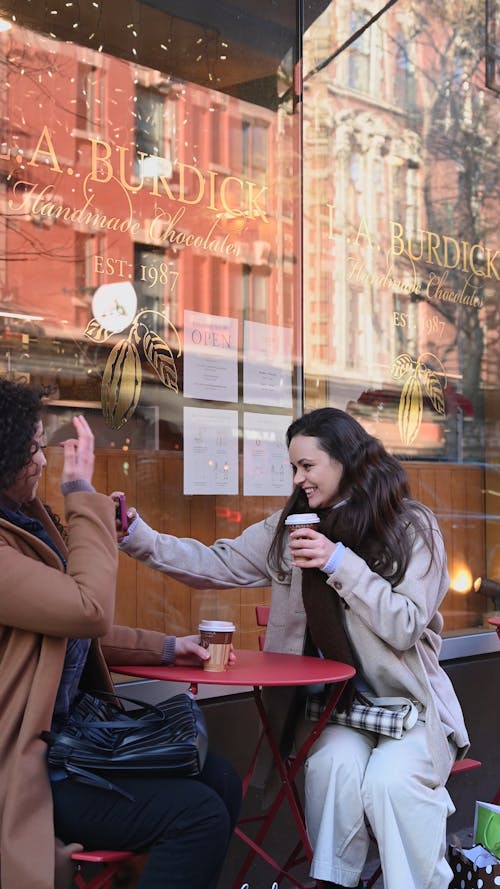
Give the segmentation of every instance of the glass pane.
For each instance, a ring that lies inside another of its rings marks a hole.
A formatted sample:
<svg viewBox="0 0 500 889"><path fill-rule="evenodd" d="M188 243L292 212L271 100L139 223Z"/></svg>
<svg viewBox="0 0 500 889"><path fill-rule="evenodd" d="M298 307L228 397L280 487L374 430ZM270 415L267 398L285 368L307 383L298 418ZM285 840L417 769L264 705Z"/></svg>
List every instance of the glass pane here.
<svg viewBox="0 0 500 889"><path fill-rule="evenodd" d="M499 101L494 75L496 36L484 19L488 4L474 2L466 8L455 0L439 4L401 0L380 16L383 4L351 1L343 4L331 3L304 34L304 345L306 408L328 403L347 410L406 463L415 496L427 502L439 515L447 543L451 583L444 610L448 633L487 626L486 615L500 606L499 596L474 590L474 580L486 576L500 583L499 374L499 256L497 247L500 186L498 159Z"/></svg>
<svg viewBox="0 0 500 889"><path fill-rule="evenodd" d="M88 415L98 443L97 485L107 491L122 489L153 525L186 536L235 536L244 525L273 511L291 488L283 432L298 409L300 368L298 213L300 206L299 125L292 76L298 58L295 3L282 8L249 2L197 4L154 2L45 4L18 0L2 5L1 179L0 372L50 386L46 423L49 449L67 435L74 410ZM266 592L248 593L245 611L236 593L172 593L172 583L129 565L120 573L118 619L179 633L194 628L199 617L223 613L238 625L237 644L258 644L253 603L262 600ZM58 508L57 475L49 471L45 490Z"/></svg>

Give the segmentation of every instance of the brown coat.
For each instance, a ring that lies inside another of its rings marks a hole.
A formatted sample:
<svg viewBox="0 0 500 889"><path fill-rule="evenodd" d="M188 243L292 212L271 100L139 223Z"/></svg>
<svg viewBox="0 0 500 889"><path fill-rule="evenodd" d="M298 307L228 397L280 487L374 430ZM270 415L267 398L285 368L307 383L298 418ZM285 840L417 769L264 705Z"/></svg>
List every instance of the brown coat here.
<svg viewBox="0 0 500 889"><path fill-rule="evenodd" d="M88 661L90 681L104 687L112 686L105 658L111 663L160 663L164 633L112 626L118 558L113 505L109 497L96 493L79 492L68 495L65 500L68 543L66 547L39 500L30 505L29 513L42 522L68 561L65 573L60 560L50 547L27 532L0 518L0 882L2 889L54 889L54 836L51 792L46 763L46 744L38 738L41 731L49 729L56 695L63 668L67 638L78 637L93 638Z"/></svg>

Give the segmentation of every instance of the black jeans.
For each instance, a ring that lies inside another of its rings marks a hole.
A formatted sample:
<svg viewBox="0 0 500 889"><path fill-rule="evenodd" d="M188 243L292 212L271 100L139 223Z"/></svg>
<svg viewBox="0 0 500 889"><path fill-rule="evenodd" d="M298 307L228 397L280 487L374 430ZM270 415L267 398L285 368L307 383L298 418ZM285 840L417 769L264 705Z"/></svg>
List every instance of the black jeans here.
<svg viewBox="0 0 500 889"><path fill-rule="evenodd" d="M241 782L232 766L222 757L209 752L201 778L127 777L110 773L110 779L133 795L134 802L116 793L77 782L70 778L52 783L55 834L66 843L75 842L82 843L85 849L111 849L150 852L137 889L215 889L241 803Z"/></svg>

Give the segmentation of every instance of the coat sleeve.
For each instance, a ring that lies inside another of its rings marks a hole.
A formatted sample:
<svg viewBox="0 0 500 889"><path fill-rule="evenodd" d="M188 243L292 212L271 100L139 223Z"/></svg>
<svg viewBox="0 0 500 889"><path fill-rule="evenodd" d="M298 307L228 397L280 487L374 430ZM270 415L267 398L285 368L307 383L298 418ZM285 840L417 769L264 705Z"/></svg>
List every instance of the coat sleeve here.
<svg viewBox="0 0 500 889"><path fill-rule="evenodd" d="M256 587L267 586L271 579L267 558L274 528L274 516L248 527L240 536L234 539L219 539L209 547L192 538L178 538L172 535L156 532L139 518L132 534L122 542L121 548L126 554L139 560L150 567L155 568L194 588L200 589L215 588Z"/></svg>
<svg viewBox="0 0 500 889"><path fill-rule="evenodd" d="M166 635L161 632L115 625L100 641L101 649L108 666L132 664L141 665L160 665L162 661L161 657Z"/></svg>
<svg viewBox="0 0 500 889"><path fill-rule="evenodd" d="M48 546L26 532L20 532L12 526L10 532L3 528L0 537L0 624L44 635L60 637L100 637L109 630L113 620L118 556L113 504L109 497L98 493L76 492L65 496L66 519L68 531L68 554L66 572L62 570L61 562Z"/></svg>
<svg viewBox="0 0 500 889"><path fill-rule="evenodd" d="M432 556L424 539L418 533L414 538L411 557L404 577L396 588L369 568L364 560L350 550L346 550L346 555L339 569L330 575L327 582L335 589L344 601L372 631L394 649L404 651L410 649L431 625L439 631L442 627L442 619L437 611L449 585L444 544L441 533L434 522L432 529L434 547Z"/></svg>

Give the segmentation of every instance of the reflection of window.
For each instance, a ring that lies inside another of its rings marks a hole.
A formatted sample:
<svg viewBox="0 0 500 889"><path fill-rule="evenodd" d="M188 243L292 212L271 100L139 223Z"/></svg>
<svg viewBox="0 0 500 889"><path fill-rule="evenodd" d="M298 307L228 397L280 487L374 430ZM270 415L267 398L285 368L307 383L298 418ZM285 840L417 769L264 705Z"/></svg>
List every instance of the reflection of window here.
<svg viewBox="0 0 500 889"><path fill-rule="evenodd" d="M136 92L135 134L137 155L135 162L135 174L147 178L158 176L171 177L173 160L172 147L175 142L175 116L174 103L166 101L164 95L156 90L138 86Z"/></svg>
<svg viewBox="0 0 500 889"><path fill-rule="evenodd" d="M245 319L263 323L269 323L270 317L268 313L269 299L269 276L264 273L254 270L251 266L243 265L242 292Z"/></svg>
<svg viewBox="0 0 500 889"><path fill-rule="evenodd" d="M191 113L191 131L193 158L193 163L197 164L202 167L206 165L206 161L207 147L205 143L205 138L206 118L207 114L204 108L197 105L193 105Z"/></svg>
<svg viewBox="0 0 500 889"><path fill-rule="evenodd" d="M269 128L267 122L261 121L250 122L248 121L243 121L242 126L242 162L244 175L250 179L264 185L267 180L267 174L269 166Z"/></svg>
<svg viewBox="0 0 500 889"><path fill-rule="evenodd" d="M71 295L71 304L74 310L73 322L78 328L85 329L92 316L91 298L95 290L101 282L97 269L98 262L105 255L106 241L104 235L91 235L80 232L75 232L75 240L74 289L67 290Z"/></svg>
<svg viewBox="0 0 500 889"><path fill-rule="evenodd" d="M225 127L226 119L225 110L221 105L214 104L209 115L210 133L210 155L209 160L211 165L224 166L226 163Z"/></svg>
<svg viewBox="0 0 500 889"><path fill-rule="evenodd" d="M409 112L416 110L416 87L415 68L409 54L409 50L406 39L401 30L396 37L396 72L394 80L394 97L395 103Z"/></svg>
<svg viewBox="0 0 500 889"><path fill-rule="evenodd" d="M408 351L408 303L407 298L403 298L399 293L393 293L393 319L394 341L394 349L393 356L395 357Z"/></svg>
<svg viewBox="0 0 500 889"><path fill-rule="evenodd" d="M261 124L257 122L252 129L252 178L257 181L264 181L266 177L266 173L268 166L268 128L267 124Z"/></svg>
<svg viewBox="0 0 500 889"><path fill-rule="evenodd" d="M367 187L365 175L364 158L359 152L352 151L348 160L348 178L347 182L348 194L348 213L351 218L356 218L364 214L364 193Z"/></svg>
<svg viewBox="0 0 500 889"><path fill-rule="evenodd" d="M366 366L366 357L364 346L363 316L362 305L363 293L359 290L354 288L350 288L348 293L346 311L346 366L350 368L360 369L362 366Z"/></svg>
<svg viewBox="0 0 500 889"><path fill-rule="evenodd" d="M255 321L268 322L267 309L269 302L269 279L268 275L260 274L257 272L253 274L253 296L252 300L253 306L253 317Z"/></svg>
<svg viewBox="0 0 500 889"><path fill-rule="evenodd" d="M235 116L229 118L229 163L230 169L233 174L242 172L243 168L242 154L243 126L240 118Z"/></svg>
<svg viewBox="0 0 500 889"><path fill-rule="evenodd" d="M370 80L370 35L371 29L367 28L363 34L357 39L349 49L348 64L348 87L368 93ZM350 26L350 33L353 34L363 26L370 18L370 14L365 10L354 10L351 15Z"/></svg>
<svg viewBox="0 0 500 889"><path fill-rule="evenodd" d="M77 128L89 132L101 134L103 130L103 102L104 94L103 89L104 83L101 69L87 64L78 63L78 81L76 114Z"/></svg>
<svg viewBox="0 0 500 889"><path fill-rule="evenodd" d="M140 244L135 244L134 249L135 284L139 297L139 310L148 309L159 313L163 313L165 298L169 276L169 267L167 263L165 251L159 248L154 248Z"/></svg>
<svg viewBox="0 0 500 889"><path fill-rule="evenodd" d="M104 236L98 235L91 235L75 232L75 269L77 289L82 294L87 294L92 293L99 283L96 269L97 265L96 257L102 257L105 253L105 241Z"/></svg>
<svg viewBox="0 0 500 889"><path fill-rule="evenodd" d="M419 166L414 162L404 160L400 158L394 158L393 177L393 217L403 224L409 236L415 236L419 226Z"/></svg>

